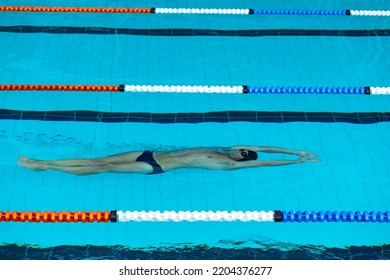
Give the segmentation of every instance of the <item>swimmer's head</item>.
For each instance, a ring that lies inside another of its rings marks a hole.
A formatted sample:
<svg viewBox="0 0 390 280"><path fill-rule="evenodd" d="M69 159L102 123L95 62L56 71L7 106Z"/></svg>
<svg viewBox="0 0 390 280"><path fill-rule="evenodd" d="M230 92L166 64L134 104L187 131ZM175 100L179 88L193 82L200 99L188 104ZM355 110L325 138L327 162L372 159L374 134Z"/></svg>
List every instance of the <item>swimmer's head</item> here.
<svg viewBox="0 0 390 280"><path fill-rule="evenodd" d="M240 149L238 152L240 153L240 158L235 161L244 161L257 160L258 156L256 152L249 150L244 149Z"/></svg>

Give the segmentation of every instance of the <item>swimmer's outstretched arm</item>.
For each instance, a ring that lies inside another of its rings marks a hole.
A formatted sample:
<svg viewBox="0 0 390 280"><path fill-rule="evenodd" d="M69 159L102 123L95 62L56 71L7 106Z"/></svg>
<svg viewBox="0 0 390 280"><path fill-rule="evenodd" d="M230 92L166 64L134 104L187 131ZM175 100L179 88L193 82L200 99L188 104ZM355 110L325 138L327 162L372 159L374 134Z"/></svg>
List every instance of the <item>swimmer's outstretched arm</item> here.
<svg viewBox="0 0 390 280"><path fill-rule="evenodd" d="M261 161L257 160L249 161L237 162L228 169L232 169L230 170L245 168L257 167L278 166L294 164L300 163L313 162L318 162L321 160L315 159L308 159L304 157L299 158L301 159L295 160L267 160Z"/></svg>
<svg viewBox="0 0 390 280"><path fill-rule="evenodd" d="M297 156L313 158L317 158L318 156L312 152L299 150L291 150L283 148L276 147L262 146L233 146L229 148L232 149L244 149L251 150L256 152L275 153L279 153L297 155Z"/></svg>

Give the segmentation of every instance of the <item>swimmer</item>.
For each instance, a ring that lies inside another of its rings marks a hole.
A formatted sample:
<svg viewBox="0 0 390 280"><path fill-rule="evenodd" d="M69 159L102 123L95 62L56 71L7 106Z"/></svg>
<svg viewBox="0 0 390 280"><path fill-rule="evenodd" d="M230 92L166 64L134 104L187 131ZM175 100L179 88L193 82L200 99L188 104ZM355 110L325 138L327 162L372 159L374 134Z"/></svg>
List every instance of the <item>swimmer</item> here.
<svg viewBox="0 0 390 280"><path fill-rule="evenodd" d="M26 168L37 171L53 170L78 175L87 175L108 172L127 173L158 174L180 168L201 168L209 170L236 170L244 168L276 166L312 162L319 162L318 156L312 152L304 151L297 151L274 147L258 146L234 146L223 148L193 148L174 151L164 151L160 152L144 151L134 151L103 157L87 159L76 158L74 159L52 160L39 160L22 156L19 157L18 164ZM297 160L258 160L257 152L272 153L279 153L295 155L299 157Z"/></svg>

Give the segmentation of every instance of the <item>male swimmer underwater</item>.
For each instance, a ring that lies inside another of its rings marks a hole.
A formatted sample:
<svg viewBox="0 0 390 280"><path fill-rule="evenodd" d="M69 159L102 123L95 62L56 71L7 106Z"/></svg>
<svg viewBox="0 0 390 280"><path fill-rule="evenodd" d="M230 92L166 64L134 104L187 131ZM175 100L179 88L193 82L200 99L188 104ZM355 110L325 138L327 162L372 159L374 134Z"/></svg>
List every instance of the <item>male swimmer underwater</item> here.
<svg viewBox="0 0 390 280"><path fill-rule="evenodd" d="M108 172L157 174L180 168L202 168L210 170L235 170L245 168L286 165L291 164L310 162L318 162L318 156L312 152L304 151L295 151L276 147L256 146L233 146L224 148L193 148L175 151L154 152L150 151L133 151L105 157L86 159L41 160L34 159L20 156L18 162L22 166L37 171L54 170L68 173L76 175L87 175ZM299 159L293 160L257 160L258 157L257 152L290 154L299 156Z"/></svg>

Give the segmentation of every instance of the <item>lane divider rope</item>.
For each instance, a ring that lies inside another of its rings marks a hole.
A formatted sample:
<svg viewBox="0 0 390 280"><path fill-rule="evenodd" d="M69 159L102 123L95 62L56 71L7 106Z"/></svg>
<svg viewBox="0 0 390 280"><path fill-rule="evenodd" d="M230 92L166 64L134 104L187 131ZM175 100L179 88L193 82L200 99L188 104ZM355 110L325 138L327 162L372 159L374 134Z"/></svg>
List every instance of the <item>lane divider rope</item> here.
<svg viewBox="0 0 390 280"><path fill-rule="evenodd" d="M78 13L143 13L166 14L217 14L240 15L325 15L348 16L390 16L390 10L325 10L292 10L270 9L231 9L209 8L131 8L89 7L55 7L33 6L0 6L0 11L7 12L59 12L63 13L67 12Z"/></svg>
<svg viewBox="0 0 390 280"><path fill-rule="evenodd" d="M374 87L370 86L360 87L320 87L298 86L211 86L202 85L198 86L192 85L42 85L20 84L0 84L0 91L62 91L85 92L128 92L151 93L204 93L227 94L356 94L374 95L381 94L390 94L390 87Z"/></svg>
<svg viewBox="0 0 390 280"><path fill-rule="evenodd" d="M111 211L92 211L88 212L84 211L61 211L57 212L53 211L21 211L23 212L12 211L0 212L0 222L46 222L44 223L65 222L69 223L74 222L90 223L95 222L162 222L235 222L353 222L390 223L390 211L282 211L278 210L274 211L177 211L121 211L113 210Z"/></svg>
<svg viewBox="0 0 390 280"><path fill-rule="evenodd" d="M120 86L104 85L44 85L22 84L0 84L0 91L65 91L88 92L93 91L104 92L117 92L121 91Z"/></svg>

